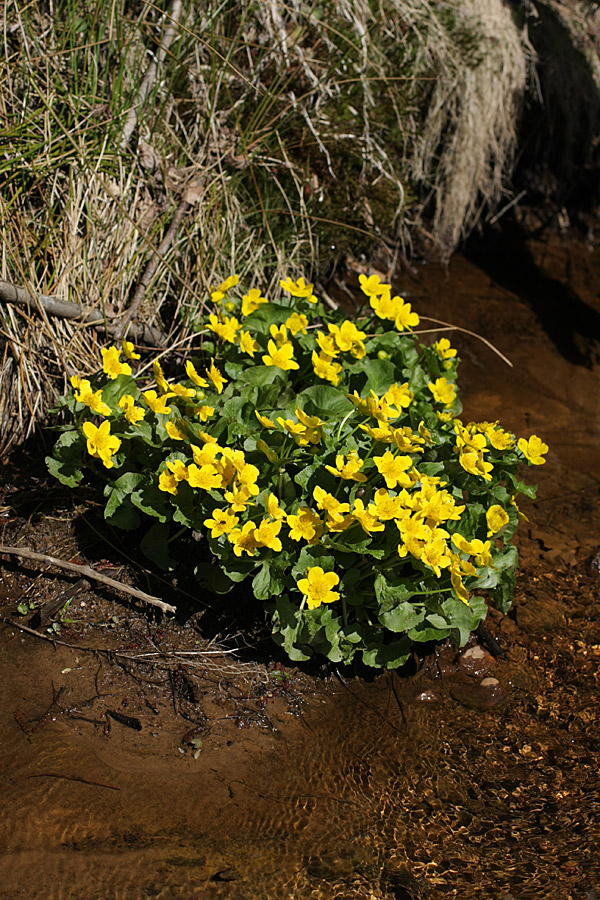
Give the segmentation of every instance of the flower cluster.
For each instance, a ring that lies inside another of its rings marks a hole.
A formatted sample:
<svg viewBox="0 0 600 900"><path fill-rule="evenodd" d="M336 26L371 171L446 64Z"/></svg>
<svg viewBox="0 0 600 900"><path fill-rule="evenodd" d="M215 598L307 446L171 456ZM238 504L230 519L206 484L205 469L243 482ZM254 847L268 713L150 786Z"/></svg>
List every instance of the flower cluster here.
<svg viewBox="0 0 600 900"><path fill-rule="evenodd" d="M304 278L282 280L282 299L273 303L256 287L237 293L237 275L214 288L202 336L202 354L192 355L178 376L166 378L160 359L153 362L154 384L142 384L129 365L140 357L130 342L102 349L102 371L91 380L75 376L66 403L74 422L62 433L48 467L64 484L76 485L90 465L105 477L106 518L116 526L134 529L146 515L166 537L171 523L205 535L194 566L207 578L206 558L213 553L230 585L250 577L254 593L271 611L274 635L294 660L320 651L334 661L349 662L358 652L369 666L391 667L404 664L412 643L450 637L460 646L487 612L483 591L505 610L510 606L517 558L511 539L520 518L515 497L535 491L517 477L519 464L541 465L548 448L539 437L517 438L494 422L462 423L456 380L459 360L447 337L422 347L413 333L420 316L375 275L359 277L368 313L353 319L325 308Z"/></svg>

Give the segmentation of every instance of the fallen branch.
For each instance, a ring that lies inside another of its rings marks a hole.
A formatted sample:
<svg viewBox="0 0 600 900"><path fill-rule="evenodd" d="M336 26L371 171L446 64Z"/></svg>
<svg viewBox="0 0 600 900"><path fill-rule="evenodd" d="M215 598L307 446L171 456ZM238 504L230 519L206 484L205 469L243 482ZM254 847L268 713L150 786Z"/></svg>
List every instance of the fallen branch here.
<svg viewBox="0 0 600 900"><path fill-rule="evenodd" d="M17 548L0 545L0 554L14 555L44 563L75 572L80 575L97 581L130 595L160 609L164 612L176 613L176 608L169 604L136 588L124 584L96 571L89 566L66 561L44 554L33 551L27 548Z"/></svg>
<svg viewBox="0 0 600 900"><path fill-rule="evenodd" d="M183 199L175 211L172 221L163 239L157 249L153 250L153 254L140 280L137 285L129 307L115 332L116 339L121 340L128 331L131 321L136 316L145 293L161 262L170 248L180 224L190 206L187 200Z"/></svg>
<svg viewBox="0 0 600 900"><path fill-rule="evenodd" d="M118 324L107 321L101 309L85 306L75 302L63 301L51 296L42 294L35 294L6 281L0 280L0 301L29 308L38 311L43 310L47 315L70 319L77 319L86 324L96 326L98 330L102 330L111 336L116 334L119 328ZM165 335L159 330L147 324L137 324L130 327L130 336L135 342L157 346L163 346L166 339Z"/></svg>
<svg viewBox="0 0 600 900"><path fill-rule="evenodd" d="M127 146L138 121L138 111L143 107L156 79L158 67L163 62L176 31L182 5L181 0L173 0L169 12L164 15L168 22L161 41L157 58L152 60L146 71L139 88L137 102L129 111L127 115L119 145L119 150L124 150Z"/></svg>

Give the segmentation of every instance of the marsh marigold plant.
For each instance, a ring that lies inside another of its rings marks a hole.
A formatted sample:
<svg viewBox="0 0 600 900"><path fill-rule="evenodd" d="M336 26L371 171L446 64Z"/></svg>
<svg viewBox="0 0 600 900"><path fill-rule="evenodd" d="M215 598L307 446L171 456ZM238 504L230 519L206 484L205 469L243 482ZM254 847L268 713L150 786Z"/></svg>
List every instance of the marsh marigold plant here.
<svg viewBox="0 0 600 900"><path fill-rule="evenodd" d="M376 275L359 277L366 311L352 318L324 307L303 277L281 281L282 296L274 303L252 284L242 291L233 275L211 292L211 305L197 346L176 376L165 377L160 360L154 360L152 384L134 372L139 355L131 342L102 349L102 369L90 380L75 376L64 404L70 416L48 461L50 471L64 484L75 487L88 469L104 480L106 521L123 530L150 525L141 547L167 568L169 540L183 528L202 536L190 561L202 585L222 594L244 579L271 616L274 636L294 661L319 653L344 664L358 655L367 665L392 668L406 663L413 643L449 638L460 647L485 616L489 600L505 612L511 605L518 554L511 541L519 520L518 495L535 496L535 488L520 480L519 466L543 464L548 448L538 435L518 438L495 422L463 423L457 385L458 356L447 337L425 347L417 339L418 313Z"/></svg>

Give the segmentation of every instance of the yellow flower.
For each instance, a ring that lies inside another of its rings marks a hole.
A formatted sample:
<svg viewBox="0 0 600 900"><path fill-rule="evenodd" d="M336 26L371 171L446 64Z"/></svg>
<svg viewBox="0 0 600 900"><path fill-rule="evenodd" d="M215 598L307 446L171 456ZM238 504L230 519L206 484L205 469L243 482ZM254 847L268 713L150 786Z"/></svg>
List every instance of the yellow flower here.
<svg viewBox="0 0 600 900"><path fill-rule="evenodd" d="M419 519L415 517L408 517L396 522L402 539L402 543L398 545L398 554L402 559L409 553L416 558L420 557L426 545L432 536L432 530Z"/></svg>
<svg viewBox="0 0 600 900"><path fill-rule="evenodd" d="M294 297L304 298L311 300L314 284L312 283L306 284L303 278L301 276L295 283L289 277L285 280L280 280L280 286Z"/></svg>
<svg viewBox="0 0 600 900"><path fill-rule="evenodd" d="M171 392L166 393L162 396L160 398L154 390L150 390L142 393L142 397L150 409L156 414L169 414L171 411L171 407L167 406L167 400L170 397L175 395Z"/></svg>
<svg viewBox="0 0 600 900"><path fill-rule="evenodd" d="M246 317L255 311L263 304L269 302L267 298L261 296L261 290L253 288L248 291L248 294L244 295L243 294L241 311L243 316Z"/></svg>
<svg viewBox="0 0 600 900"><path fill-rule="evenodd" d="M237 332L241 329L241 325L237 318L225 316L222 323L215 314L210 314L209 318L208 329L215 333L225 341L231 343L237 343Z"/></svg>
<svg viewBox="0 0 600 900"><path fill-rule="evenodd" d="M370 304L377 316L385 320L395 320L402 309L404 301L398 296L391 297L391 292L388 290L380 296L374 295L370 297Z"/></svg>
<svg viewBox="0 0 600 900"><path fill-rule="evenodd" d="M342 380L339 374L342 370L341 364L332 362L330 357L326 354L322 354L317 355L316 351L312 352L312 363L314 372L317 377L328 381L337 387Z"/></svg>
<svg viewBox="0 0 600 900"><path fill-rule="evenodd" d="M209 418L213 416L215 412L215 408L207 405L202 405L198 406L193 406L191 411L194 415L199 417L202 422L206 422Z"/></svg>
<svg viewBox="0 0 600 900"><path fill-rule="evenodd" d="M254 539L257 546L263 546L278 552L282 551L282 543L278 536L282 526L282 521L271 521L267 519L263 519L254 533Z"/></svg>
<svg viewBox="0 0 600 900"><path fill-rule="evenodd" d="M369 512L381 521L390 521L388 520L403 518L407 513L400 497L396 496L392 497L385 489L381 488L376 491L372 502L369 506Z"/></svg>
<svg viewBox="0 0 600 900"><path fill-rule="evenodd" d="M452 555L451 558L450 572L451 576L451 584L456 594L462 602L468 605L469 598L470 596L463 583L460 572L460 564L459 560L456 556Z"/></svg>
<svg viewBox="0 0 600 900"><path fill-rule="evenodd" d="M391 285L381 283L380 275L374 274L368 277L363 274L359 274L359 281L360 287L364 294L369 297L375 296L379 296L391 290Z"/></svg>
<svg viewBox="0 0 600 900"><path fill-rule="evenodd" d="M277 420L278 424L291 435L292 435L300 446L305 445L309 442L304 437L306 430L305 426L290 419L284 419L278 416Z"/></svg>
<svg viewBox="0 0 600 900"><path fill-rule="evenodd" d="M167 470L163 470L159 476L159 482L158 486L161 491L170 493L174 495L177 493L178 480L172 473Z"/></svg>
<svg viewBox="0 0 600 900"><path fill-rule="evenodd" d="M517 442L518 447L530 463L537 465L544 464L546 461L542 455L548 452L549 448L538 436L533 435L528 439L520 438Z"/></svg>
<svg viewBox="0 0 600 900"><path fill-rule="evenodd" d="M135 352L135 347L133 343L123 338L122 347L124 354L128 359L133 360L138 360L141 358L140 354Z"/></svg>
<svg viewBox="0 0 600 900"><path fill-rule="evenodd" d="M455 533L452 537L452 541L459 551L474 557L476 566L490 566L494 562L490 551L491 542L489 540L484 542L479 539L466 540L461 534Z"/></svg>
<svg viewBox="0 0 600 900"><path fill-rule="evenodd" d="M491 446L495 449L501 451L511 448L515 442L514 436L510 433L501 428L497 427L497 423L492 424L488 423L483 423L485 426L485 433Z"/></svg>
<svg viewBox="0 0 600 900"><path fill-rule="evenodd" d="M111 409L102 399L102 391L100 389L95 392L92 391L90 381L86 379L80 379L75 375L71 380L74 388L78 388L74 394L75 400L87 406L93 412L99 415L107 416L111 414Z"/></svg>
<svg viewBox="0 0 600 900"><path fill-rule="evenodd" d="M188 360L185 367L189 379L195 383L198 387L205 388L209 387L209 384L207 380L199 375L196 370L192 362Z"/></svg>
<svg viewBox="0 0 600 900"><path fill-rule="evenodd" d="M191 445L191 449L193 457L194 463L201 466L209 464L213 464L217 456L222 452L220 447L216 441L204 443L203 448L200 448L196 445Z"/></svg>
<svg viewBox="0 0 600 900"><path fill-rule="evenodd" d="M286 518L286 513L281 507L278 498L273 493L269 493L266 498L267 510L272 519L278 520Z"/></svg>
<svg viewBox="0 0 600 900"><path fill-rule="evenodd" d="M354 502L354 506L352 512L353 517L361 526L364 532L369 535L375 532L382 532L385 528L383 523L378 521L377 516L372 512L373 504L366 508L362 499L357 497Z"/></svg>
<svg viewBox="0 0 600 900"><path fill-rule="evenodd" d="M258 411L255 411L255 415L258 420L265 428L269 429L273 429L276 427L274 422L269 418L260 414Z"/></svg>
<svg viewBox="0 0 600 900"><path fill-rule="evenodd" d="M249 494L255 496L259 494L259 489L256 483L260 474L259 468L251 464L244 463L237 474L237 479L239 486L248 491Z"/></svg>
<svg viewBox="0 0 600 900"><path fill-rule="evenodd" d="M431 568L439 579L441 576L441 569L450 567L452 554L448 547L446 540L448 533L441 529L435 529L432 533L432 537L426 544L421 553L420 560Z"/></svg>
<svg viewBox="0 0 600 900"><path fill-rule="evenodd" d="M245 510L251 495L247 488L234 484L230 491L226 491L224 495L226 500L230 503L232 511L241 512Z"/></svg>
<svg viewBox="0 0 600 900"><path fill-rule="evenodd" d="M121 440L110 433L110 423L107 421L102 422L100 426L96 427L93 423L85 421L82 426L83 432L87 440L87 450L91 456L101 459L106 468L111 468L114 464L111 457L117 452L121 445Z"/></svg>
<svg viewBox="0 0 600 900"><path fill-rule="evenodd" d="M187 466L179 459L167 461L166 465L168 470L171 472L177 482L187 480L188 474Z"/></svg>
<svg viewBox="0 0 600 900"><path fill-rule="evenodd" d="M286 325L277 326L273 323L270 327L270 332L271 336L275 343L277 347L280 347L290 342L289 341Z"/></svg>
<svg viewBox="0 0 600 900"><path fill-rule="evenodd" d="M256 527L253 522L248 522L240 529L234 529L228 533L228 539L233 545L234 554L239 557L245 552L248 556L255 556L254 552L257 546L255 538Z"/></svg>
<svg viewBox="0 0 600 900"><path fill-rule="evenodd" d="M300 591L306 596L309 609L314 609L319 607L323 603L330 603L339 600L340 594L331 589L339 583L339 576L333 572L324 572L323 568L318 566L308 568L306 573L306 577L298 581L297 585Z"/></svg>
<svg viewBox="0 0 600 900"><path fill-rule="evenodd" d="M364 332L358 330L354 324L348 320L344 320L339 327L329 323L328 328L333 338L338 349L343 352L350 351L353 356L359 359L364 357L366 353L363 341L366 336Z"/></svg>
<svg viewBox="0 0 600 900"><path fill-rule="evenodd" d="M432 345L432 349L436 352L440 359L445 360L451 359L457 355L457 350L451 347L450 341L446 338L441 338Z"/></svg>
<svg viewBox="0 0 600 900"><path fill-rule="evenodd" d="M290 342L278 347L273 340L269 340L267 347L269 353L261 358L265 366L275 366L283 370L295 370L299 369L299 364L293 360L293 346Z"/></svg>
<svg viewBox="0 0 600 900"><path fill-rule="evenodd" d="M128 364L120 362L120 358L121 350L114 346L107 348L101 348L101 352L103 360L103 371L113 380L122 374L131 375L132 371Z"/></svg>
<svg viewBox="0 0 600 900"><path fill-rule="evenodd" d="M398 331L402 331L406 329L410 329L419 325L420 319L417 313L411 311L411 304L406 302L401 298L399 298L401 302L399 306L395 320L396 327Z"/></svg>
<svg viewBox="0 0 600 900"><path fill-rule="evenodd" d="M186 439L185 433L174 423L170 421L165 421L165 429L167 433L172 440L176 440L181 441Z"/></svg>
<svg viewBox="0 0 600 900"><path fill-rule="evenodd" d="M168 383L165 379L162 367L158 359L153 360L153 371L157 385L164 394L168 393L171 389Z"/></svg>
<svg viewBox="0 0 600 900"><path fill-rule="evenodd" d="M406 382L401 385L394 383L383 396L382 400L399 409L407 408L413 400L414 394L409 388L408 382Z"/></svg>
<svg viewBox="0 0 600 900"><path fill-rule="evenodd" d="M239 522L239 518L229 510L214 509L212 518L205 519L203 523L206 527L211 529L211 538L217 538L224 534L229 534Z"/></svg>
<svg viewBox="0 0 600 900"><path fill-rule="evenodd" d="M217 291L224 294L233 287L235 287L239 282L239 275L235 274L230 276L221 284L220 284L216 290Z"/></svg>
<svg viewBox="0 0 600 900"><path fill-rule="evenodd" d="M340 502L332 495L317 485L313 491L313 496L319 509L326 511L332 520L336 520L341 522L345 514L349 512L351 506L346 502Z"/></svg>
<svg viewBox="0 0 600 900"><path fill-rule="evenodd" d="M323 435L323 427L326 423L317 416L311 416L306 413L297 405L295 412L300 422L304 425L306 430L304 436L307 442L315 445L319 443Z"/></svg>
<svg viewBox="0 0 600 900"><path fill-rule="evenodd" d="M205 371L216 388L218 393L222 393L224 384L228 381L221 373L214 363L214 358L211 358L211 362L210 367L207 367Z"/></svg>
<svg viewBox="0 0 600 900"><path fill-rule="evenodd" d="M497 533L508 523L509 519L508 513L499 505L492 505L486 512L486 518L488 526L487 536L490 537L492 535Z"/></svg>
<svg viewBox="0 0 600 900"><path fill-rule="evenodd" d="M145 411L141 407L135 406L135 402L133 396L126 394L120 398L118 405L124 411L125 419L131 424L138 425L145 415Z"/></svg>
<svg viewBox="0 0 600 900"><path fill-rule="evenodd" d="M241 351L249 355L253 358L255 353L259 350L259 345L248 331L242 330L241 329L240 334L239 346Z"/></svg>
<svg viewBox="0 0 600 900"><path fill-rule="evenodd" d="M395 489L398 483L402 487L409 487L412 483L412 479L406 470L412 465L412 459L408 456L399 456L395 457L388 449L381 457L374 457L375 464L380 474L385 478L387 489Z"/></svg>
<svg viewBox="0 0 600 900"><path fill-rule="evenodd" d="M188 465L187 478L188 482L192 488L199 488L208 491L220 488L222 485L222 478L216 467L211 464L206 464L199 467L194 463Z"/></svg>
<svg viewBox="0 0 600 900"><path fill-rule="evenodd" d="M295 312L286 320L285 325L290 331L293 337L299 332L306 334L307 332L308 319L306 315Z"/></svg>
<svg viewBox="0 0 600 900"><path fill-rule="evenodd" d="M289 536L292 540L297 541L304 540L311 544L317 544L321 537L323 532L323 524L319 516L307 507L300 507L295 515L287 515L287 523L290 529Z"/></svg>
<svg viewBox="0 0 600 900"><path fill-rule="evenodd" d="M449 382L444 377L440 377L433 383L429 383L428 386L436 402L442 403L445 407L451 407L453 404L456 397L456 389L454 384Z"/></svg>
<svg viewBox="0 0 600 900"><path fill-rule="evenodd" d="M328 471L344 480L351 480L359 482L367 482L367 477L359 471L363 467L364 461L358 457L357 452L353 450L348 453L346 461L343 455L339 454L336 457L336 468L326 465L325 467Z"/></svg>
<svg viewBox="0 0 600 900"><path fill-rule="evenodd" d="M191 388L187 388L183 385L176 383L170 386L170 390L174 395L182 397L186 399L190 399L195 397L197 393L195 389Z"/></svg>
<svg viewBox="0 0 600 900"><path fill-rule="evenodd" d="M487 481L491 480L491 473L493 469L493 465L485 461L482 452L472 451L468 450L460 453L459 458L460 465L469 473L474 475L483 477Z"/></svg>

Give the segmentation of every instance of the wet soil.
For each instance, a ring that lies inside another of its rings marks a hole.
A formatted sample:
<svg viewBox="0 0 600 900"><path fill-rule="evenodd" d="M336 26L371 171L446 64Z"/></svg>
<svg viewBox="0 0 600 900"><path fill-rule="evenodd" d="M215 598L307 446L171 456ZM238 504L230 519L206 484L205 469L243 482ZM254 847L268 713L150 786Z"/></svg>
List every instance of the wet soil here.
<svg viewBox="0 0 600 900"><path fill-rule="evenodd" d="M462 360L461 381L465 420L498 420L519 434L541 436L552 448L546 465L536 469L540 499L521 503L527 518L517 536L522 560L513 610L507 617L491 610L484 631L461 653L445 645L418 662L418 671L368 678L307 673L277 662L253 661L251 648L236 657L209 640L201 618L182 623L166 620L95 583L79 584L53 643L18 628L24 623L48 637L59 612L46 618L43 609L79 580L38 563L2 557L0 589L1 781L0 898L123 898L225 898L420 900L446 898L594 900L600 890L600 739L598 703L600 648L600 375L593 323L600 309L600 263L584 239L551 234L527 244L525 292L501 282L487 255L455 256L447 270L430 266L401 278L398 287L419 312L482 334L514 363L511 369L480 340L461 331L451 336ZM5 495L1 540L67 559L87 561L113 576L157 594L157 582L140 583L141 566L127 564L119 550L86 536L66 499L50 492L38 470L26 506ZM552 309L544 308L544 288L555 285ZM583 318L568 304L571 296L591 314ZM32 610L21 616L15 606L31 601Z"/></svg>

